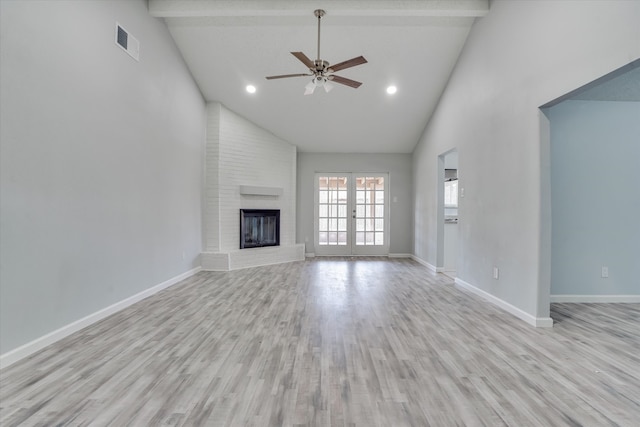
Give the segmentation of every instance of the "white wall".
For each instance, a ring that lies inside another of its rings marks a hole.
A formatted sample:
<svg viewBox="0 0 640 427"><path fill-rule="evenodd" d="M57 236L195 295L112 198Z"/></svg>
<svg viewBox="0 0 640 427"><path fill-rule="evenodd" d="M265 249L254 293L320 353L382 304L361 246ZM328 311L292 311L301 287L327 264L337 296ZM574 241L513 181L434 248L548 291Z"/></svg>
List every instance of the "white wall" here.
<svg viewBox="0 0 640 427"><path fill-rule="evenodd" d="M286 142L217 103L209 103L207 107L206 191L205 196L205 251L202 256L203 268L210 270L224 270L289 261L303 258L303 246L295 247L296 214L296 147ZM255 248L239 250L239 209L280 209L280 248ZM281 196L268 196L242 195L239 188L244 185L283 189Z"/></svg>
<svg viewBox="0 0 640 427"><path fill-rule="evenodd" d="M1 194L0 217L0 353L5 353L75 321L199 266L201 247L201 203L205 118L205 103L162 21L149 17L145 1L0 1L0 104ZM116 20L140 40L140 62L136 62L114 43Z"/></svg>
<svg viewBox="0 0 640 427"><path fill-rule="evenodd" d="M549 235L548 218L542 215L543 201L550 196L542 172L545 160L541 155L545 148L540 142L545 140L538 107L640 57L640 1L492 1L489 15L475 23L437 109L414 152L415 218L415 255L434 266L436 261L437 192L437 155L455 147L459 150L460 187L465 190L465 197L460 199L459 220L460 246L457 273L459 279L534 318L549 318L549 278L547 273L551 255L545 245ZM501 268L499 281L492 278L493 265Z"/></svg>
<svg viewBox="0 0 640 427"><path fill-rule="evenodd" d="M411 234L412 212L411 154L340 154L306 153L298 153L298 170L297 241L304 244L307 239L307 252L314 252L314 181L316 172L388 172L390 184L390 240L389 253L394 254L412 254L412 238Z"/></svg>
<svg viewBox="0 0 640 427"><path fill-rule="evenodd" d="M640 295L640 265L637 260L640 253L640 187L640 102L607 102L565 101L546 111L551 124L552 243L551 282L551 295ZM601 266L609 267L609 278L601 278Z"/></svg>

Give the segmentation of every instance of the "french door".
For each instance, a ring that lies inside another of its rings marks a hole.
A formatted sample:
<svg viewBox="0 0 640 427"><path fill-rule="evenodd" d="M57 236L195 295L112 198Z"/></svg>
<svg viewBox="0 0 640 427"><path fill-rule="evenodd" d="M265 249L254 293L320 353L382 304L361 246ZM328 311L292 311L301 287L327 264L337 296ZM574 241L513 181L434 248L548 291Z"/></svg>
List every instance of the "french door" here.
<svg viewBox="0 0 640 427"><path fill-rule="evenodd" d="M389 247L389 234L388 173L317 173L315 177L315 254L320 255L387 255Z"/></svg>

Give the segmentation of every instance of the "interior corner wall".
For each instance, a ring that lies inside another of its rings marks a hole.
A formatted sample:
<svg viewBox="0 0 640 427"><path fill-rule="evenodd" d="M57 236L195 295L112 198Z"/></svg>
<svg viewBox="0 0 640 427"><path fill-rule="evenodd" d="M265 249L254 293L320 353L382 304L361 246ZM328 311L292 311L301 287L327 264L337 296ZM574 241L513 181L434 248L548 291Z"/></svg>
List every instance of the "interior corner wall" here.
<svg viewBox="0 0 640 427"><path fill-rule="evenodd" d="M640 253L640 190L637 185L640 181L640 102L566 101L548 109L547 114L551 123L551 180L552 208L551 295L640 295L640 265L637 258ZM609 278L601 278L601 266L608 266Z"/></svg>
<svg viewBox="0 0 640 427"><path fill-rule="evenodd" d="M456 264L458 279L534 317L548 318L549 305L538 291L546 285L540 271L541 257L551 256L540 251L545 239L541 238L541 200L548 196L542 186L541 144L539 107L640 57L640 2L618 1L582 1L520 2L495 0L487 16L476 20L437 108L414 152L413 159L414 205L414 254L435 266L437 250L437 156L456 147L459 154L459 186L466 194L459 200L459 257ZM499 280L492 279L493 266L500 268Z"/></svg>
<svg viewBox="0 0 640 427"><path fill-rule="evenodd" d="M129 1L0 1L0 158L0 354L5 354L117 303L198 268L202 242L201 223L205 129L205 103L164 23L148 15L145 0ZM140 61L136 61L114 43L116 20L140 41Z"/></svg>
<svg viewBox="0 0 640 427"><path fill-rule="evenodd" d="M215 253L220 252L220 196L219 192L220 180L220 121L222 106L220 103L210 103L207 104L207 124L205 158L205 183L203 199L204 199L203 222L203 251Z"/></svg>
<svg viewBox="0 0 640 427"><path fill-rule="evenodd" d="M305 243L307 253L314 253L314 230L315 210L314 194L315 190L314 181L316 172L388 172L390 184L390 240L389 250L390 254L412 254L412 235L411 231L412 217L412 203L411 154L354 154L310 153L300 152L298 156L297 174L298 178L297 233L297 243Z"/></svg>

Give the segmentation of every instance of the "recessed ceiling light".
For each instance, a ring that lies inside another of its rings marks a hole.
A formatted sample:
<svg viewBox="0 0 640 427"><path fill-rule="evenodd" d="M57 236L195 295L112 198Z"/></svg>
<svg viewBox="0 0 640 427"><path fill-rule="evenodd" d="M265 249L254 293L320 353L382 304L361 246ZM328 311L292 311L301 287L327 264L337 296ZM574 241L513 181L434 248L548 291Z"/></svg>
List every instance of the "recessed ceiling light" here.
<svg viewBox="0 0 640 427"><path fill-rule="evenodd" d="M396 86L389 86L388 88L387 86L386 92L391 95L391 94L395 94L397 91L397 90Z"/></svg>
<svg viewBox="0 0 640 427"><path fill-rule="evenodd" d="M256 87L252 85L247 85L246 87L246 91L249 93L255 93L256 91Z"/></svg>

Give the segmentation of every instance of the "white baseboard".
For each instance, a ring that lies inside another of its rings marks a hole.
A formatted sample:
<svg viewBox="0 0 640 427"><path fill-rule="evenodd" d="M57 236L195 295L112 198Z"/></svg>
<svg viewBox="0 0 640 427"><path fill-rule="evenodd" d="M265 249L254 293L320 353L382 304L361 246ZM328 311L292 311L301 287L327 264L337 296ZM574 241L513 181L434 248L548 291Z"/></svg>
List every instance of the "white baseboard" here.
<svg viewBox="0 0 640 427"><path fill-rule="evenodd" d="M482 297L491 303L531 325L537 327L553 327L553 321L551 317L546 317L542 318L533 316L532 315L489 293L474 286L456 277L455 281L455 285L460 288L464 289Z"/></svg>
<svg viewBox="0 0 640 427"><path fill-rule="evenodd" d="M443 272L443 268L439 268L418 257L415 255L411 255L412 259L426 267L430 270L435 273L439 273Z"/></svg>
<svg viewBox="0 0 640 427"><path fill-rule="evenodd" d="M389 258L412 258L413 256L412 254L404 253L390 253L387 255L385 255ZM306 258L311 258L316 257L316 254L312 252L308 253L304 253ZM368 255L348 255L348 257L357 256L370 256ZM385 256L383 255L374 255L377 256Z"/></svg>
<svg viewBox="0 0 640 427"><path fill-rule="evenodd" d="M640 295L550 295L550 302L553 303L640 303Z"/></svg>
<svg viewBox="0 0 640 427"><path fill-rule="evenodd" d="M86 327L134 304L175 284L192 276L201 271L201 267L197 267L125 299L71 323L32 341L4 354L0 355L0 369L7 367L28 356Z"/></svg>
<svg viewBox="0 0 640 427"><path fill-rule="evenodd" d="M412 258L413 256L412 254L406 253L389 253L388 256L388 258Z"/></svg>

